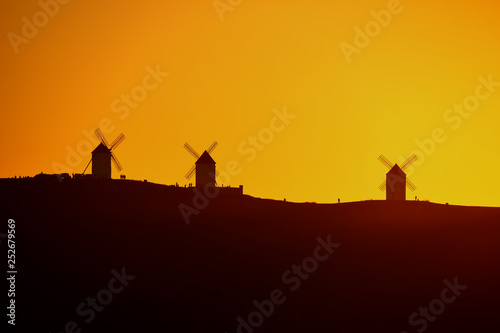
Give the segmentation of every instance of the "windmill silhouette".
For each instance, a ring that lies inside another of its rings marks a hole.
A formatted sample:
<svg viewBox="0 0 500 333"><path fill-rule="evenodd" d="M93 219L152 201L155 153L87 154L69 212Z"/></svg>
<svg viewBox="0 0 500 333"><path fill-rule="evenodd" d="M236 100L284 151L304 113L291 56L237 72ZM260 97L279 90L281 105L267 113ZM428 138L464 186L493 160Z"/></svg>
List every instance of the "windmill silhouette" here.
<svg viewBox="0 0 500 333"><path fill-rule="evenodd" d="M196 170L196 187L204 187L205 185L216 186L216 181L215 179L217 175L215 168L216 163L210 155L218 144L215 140L201 155L201 156L187 143L184 144L184 148L194 157L197 159L194 165L188 171L185 176L187 179L191 179Z"/></svg>
<svg viewBox="0 0 500 333"><path fill-rule="evenodd" d="M386 174L386 179L379 187L380 190L386 190L386 200L406 200L406 186L412 191L416 190L416 186L406 177L405 170L414 162L419 158L415 155L411 155L406 161L402 163L401 168L396 164L394 164L382 155L377 158L380 162L391 170Z"/></svg>
<svg viewBox="0 0 500 333"><path fill-rule="evenodd" d="M118 145L126 138L122 132L110 145L99 128L97 128L94 132L101 142L92 152L92 156L83 173L83 175L92 161L92 173L93 177L98 178L111 178L111 160L119 173L123 168L112 151L118 147Z"/></svg>

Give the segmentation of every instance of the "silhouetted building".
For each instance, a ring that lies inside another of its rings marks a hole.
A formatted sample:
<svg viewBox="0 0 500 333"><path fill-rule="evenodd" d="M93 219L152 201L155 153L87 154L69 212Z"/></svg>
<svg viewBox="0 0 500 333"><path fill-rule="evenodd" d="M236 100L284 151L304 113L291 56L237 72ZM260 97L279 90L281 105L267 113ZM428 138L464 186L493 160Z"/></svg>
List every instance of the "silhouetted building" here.
<svg viewBox="0 0 500 333"><path fill-rule="evenodd" d="M94 178L111 178L111 150L102 143L100 143L94 150L92 153L92 174Z"/></svg>
<svg viewBox="0 0 500 333"><path fill-rule="evenodd" d="M406 200L406 175L402 169L396 164L395 164L386 175L386 200Z"/></svg>
<svg viewBox="0 0 500 333"><path fill-rule="evenodd" d="M391 170L386 174L386 179L379 187L380 190L386 190L386 200L406 200L406 187L413 191L417 188L406 176L405 170L414 162L419 158L413 153L407 160L402 163L400 168L397 164L394 164L382 155L377 158L380 162Z"/></svg>
<svg viewBox="0 0 500 333"><path fill-rule="evenodd" d="M122 170L121 166L113 152L113 150L126 138L122 133L109 145L103 134L98 127L94 132L101 142L92 152L92 157L90 161L83 172L85 176L85 172L90 164L92 162L92 178L102 178L111 179L111 162L113 162L118 172Z"/></svg>
<svg viewBox="0 0 500 333"><path fill-rule="evenodd" d="M220 195L243 195L243 185L239 185L238 187L233 187L229 186L223 187L218 187L218 188ZM286 201L286 197L285 200L283 201Z"/></svg>
<svg viewBox="0 0 500 333"><path fill-rule="evenodd" d="M214 187L216 183L215 179L216 175L215 172L215 168L216 162L212 158L209 153L205 150L204 152L196 162L196 187L202 188L207 184Z"/></svg>

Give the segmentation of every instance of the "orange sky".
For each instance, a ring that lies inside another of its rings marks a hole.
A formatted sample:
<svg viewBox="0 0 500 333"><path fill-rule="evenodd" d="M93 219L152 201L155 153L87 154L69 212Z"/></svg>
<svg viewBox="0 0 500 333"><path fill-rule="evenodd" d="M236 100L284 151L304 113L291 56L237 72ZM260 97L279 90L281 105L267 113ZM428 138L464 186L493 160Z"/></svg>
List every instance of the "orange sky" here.
<svg viewBox="0 0 500 333"><path fill-rule="evenodd" d="M64 165L68 172L82 172L90 158L85 131L92 132L99 124L110 142L122 131L127 137L115 152L128 178L169 184L190 182L183 177L195 160L182 147L187 140L200 153L215 140L220 143L212 155L221 171L233 160L239 162L238 172L230 178L230 185L244 184L247 195L295 201L336 202L386 198L378 188L388 170L376 159L381 153L394 162L405 160L415 149L421 158L408 173L418 189L406 197L470 205L500 205L500 176L496 172L500 167L499 141L500 105L500 46L499 3L492 1L457 1L451 2L411 1L283 1L244 0L218 3L219 13L211 0L179 1L70 1L55 8L53 0L43 1L51 15L43 14L40 2L5 0L0 5L1 50L0 149L0 177L55 172L54 165ZM284 123L272 120L276 113L285 111L294 116ZM121 99L133 93L140 101L126 105ZM68 148L82 153L67 163ZM253 135L258 139L254 155L249 149ZM462 111L453 110L454 104L465 104ZM28 29L35 19L37 31ZM368 37L356 33L368 29ZM156 80L148 73L158 71ZM426 143L424 150L415 141Z"/></svg>

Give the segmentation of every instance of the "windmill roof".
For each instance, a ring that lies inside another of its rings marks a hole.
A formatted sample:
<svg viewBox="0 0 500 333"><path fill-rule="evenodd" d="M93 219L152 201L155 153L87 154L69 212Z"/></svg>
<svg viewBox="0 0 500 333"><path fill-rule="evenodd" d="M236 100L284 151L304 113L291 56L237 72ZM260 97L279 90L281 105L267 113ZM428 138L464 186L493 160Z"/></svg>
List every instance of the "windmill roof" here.
<svg viewBox="0 0 500 333"><path fill-rule="evenodd" d="M406 175L402 169L396 164L395 164L387 174L392 174L402 176L406 176Z"/></svg>
<svg viewBox="0 0 500 333"><path fill-rule="evenodd" d="M92 154L97 153L110 153L110 150L102 143L100 143L92 152Z"/></svg>
<svg viewBox="0 0 500 333"><path fill-rule="evenodd" d="M216 164L216 163L212 158L209 153L205 150L198 160L194 163L197 164Z"/></svg>

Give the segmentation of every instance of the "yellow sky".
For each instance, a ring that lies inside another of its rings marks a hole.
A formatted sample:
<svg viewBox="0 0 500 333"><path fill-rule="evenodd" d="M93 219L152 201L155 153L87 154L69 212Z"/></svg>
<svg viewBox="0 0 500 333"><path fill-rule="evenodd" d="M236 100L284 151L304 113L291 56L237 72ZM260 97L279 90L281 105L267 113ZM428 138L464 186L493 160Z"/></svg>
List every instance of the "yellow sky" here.
<svg viewBox="0 0 500 333"><path fill-rule="evenodd" d="M492 1L355 1L219 1L201 0L187 2L159 1L61 1L4 1L0 4L1 51L0 152L2 158L0 177L55 172L54 165L64 166L68 172L82 172L90 159L88 134L99 125L110 142L122 131L127 137L115 152L128 178L167 184L195 182L183 178L195 160L182 148L185 141L201 153L215 140L220 143L212 155L219 170L225 170L229 161L238 161L239 167L229 181L231 185L244 184L246 194L268 198L323 202L350 201L386 198L378 188L388 170L376 159L380 154L397 163L416 153L420 158L408 175L418 189L406 197L470 205L500 205L497 144L499 140L500 100L500 26L497 22L499 5ZM286 111L290 116L283 121L273 119ZM69 161L67 149L78 151Z"/></svg>

